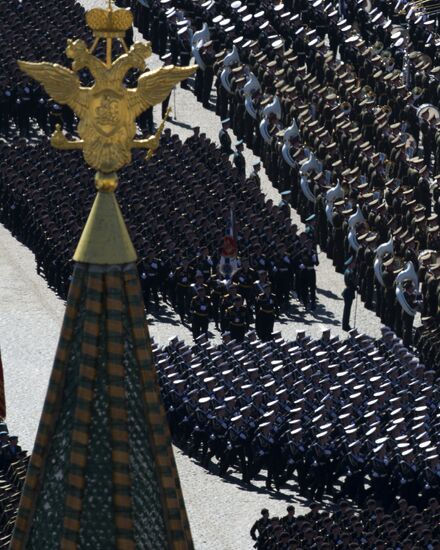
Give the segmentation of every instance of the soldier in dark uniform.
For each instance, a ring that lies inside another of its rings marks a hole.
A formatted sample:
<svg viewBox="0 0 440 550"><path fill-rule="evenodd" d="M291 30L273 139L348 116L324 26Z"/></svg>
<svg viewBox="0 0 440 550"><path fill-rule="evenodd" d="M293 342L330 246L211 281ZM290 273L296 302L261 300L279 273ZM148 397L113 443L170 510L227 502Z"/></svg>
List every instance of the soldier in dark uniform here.
<svg viewBox="0 0 440 550"><path fill-rule="evenodd" d="M166 52L167 45L168 39L168 18L165 12L161 11L159 14L158 29L158 37L157 48L156 52L159 56L163 56Z"/></svg>
<svg viewBox="0 0 440 550"><path fill-rule="evenodd" d="M388 258L384 258L383 264L382 279L384 284L380 315L381 320L387 327L394 327L395 296L395 285L394 287L395 276L393 270L394 260L392 256Z"/></svg>
<svg viewBox="0 0 440 550"><path fill-rule="evenodd" d="M344 265L344 241L343 226L344 218L341 212L341 209L344 205L344 200L334 202L334 210L332 218L332 222L333 228L332 232L333 252L332 256L333 258L333 263L338 273L342 273Z"/></svg>
<svg viewBox="0 0 440 550"><path fill-rule="evenodd" d="M12 108L14 101L14 94L12 90L9 86L5 85L0 89L0 133L7 139L9 135L10 125L10 121L12 114Z"/></svg>
<svg viewBox="0 0 440 550"><path fill-rule="evenodd" d="M293 284L293 264L292 259L284 243L280 243L277 253L273 260L274 266L274 275L275 289L278 307L282 309L287 309L289 306L290 294Z"/></svg>
<svg viewBox="0 0 440 550"><path fill-rule="evenodd" d="M225 475L229 467L237 462L238 460L244 483L249 481L248 469L245 452L245 447L248 436L243 420L243 416L240 414L232 417L228 432L228 445L224 454L220 461L220 475Z"/></svg>
<svg viewBox="0 0 440 550"><path fill-rule="evenodd" d="M316 272L315 267L319 264L317 252L316 250L312 248L312 241L307 241L310 243L303 251L300 257L299 276L301 279L301 294L300 298L307 309L309 303L312 310L316 309Z"/></svg>
<svg viewBox="0 0 440 550"><path fill-rule="evenodd" d="M212 418L212 413L209 407L212 397L206 396L199 399L199 405L195 412L195 419L196 423L192 435L192 442L189 451L191 455L196 456L200 448L202 448L202 460L206 463L206 458L209 448L209 429Z"/></svg>
<svg viewBox="0 0 440 550"><path fill-rule="evenodd" d="M191 301L190 310L192 321L192 330L193 338L196 339L201 333L207 334L208 332L210 318L212 315L212 305L210 300L207 296L206 287L202 286L197 289L197 296L194 296Z"/></svg>
<svg viewBox="0 0 440 550"><path fill-rule="evenodd" d="M310 472L311 498L318 500L322 500L325 490L331 491L334 471L334 449L331 443L328 432L324 431L318 434L316 439L309 449L309 460L311 465Z"/></svg>
<svg viewBox="0 0 440 550"><path fill-rule="evenodd" d="M258 337L263 341L268 341L272 338L272 334L276 315L277 315L276 299L275 295L271 293L271 284L266 284L262 293L257 296L255 307L255 327Z"/></svg>
<svg viewBox="0 0 440 550"><path fill-rule="evenodd" d="M192 279L192 271L189 266L189 262L186 258L182 260L182 265L177 268L174 275L174 280L176 287L176 308L182 323L186 323L186 317L189 313L190 297L190 286Z"/></svg>
<svg viewBox="0 0 440 550"><path fill-rule="evenodd" d="M348 452L345 457L345 464L346 478L344 484L344 490L350 498L361 506L362 506L365 498L365 467L366 457L362 454L360 441L357 440L348 445Z"/></svg>
<svg viewBox="0 0 440 550"><path fill-rule="evenodd" d="M297 479L299 487L299 491L301 495L305 496L307 491L307 470L309 465L306 460L307 450L305 443L303 440L303 429L300 427L290 431L290 432L284 447L283 457L285 462L285 470L284 481L291 479L294 471L296 470L297 474Z"/></svg>
<svg viewBox="0 0 440 550"><path fill-rule="evenodd" d="M435 499L439 497L440 493L440 470L439 455L433 455L427 458L427 463L423 471L423 475L422 482L423 482L422 493L421 500L422 498L422 502L426 507L429 503L430 499Z"/></svg>
<svg viewBox="0 0 440 550"><path fill-rule="evenodd" d="M367 235L366 240L366 246L364 254L364 266L365 270L363 274L365 305L367 309L373 309L374 287L374 266L375 250L376 234L372 233Z"/></svg>
<svg viewBox="0 0 440 550"><path fill-rule="evenodd" d="M208 286L210 290L210 297L212 305L212 315L216 328L220 331L220 307L222 299L226 292L225 286L217 274L213 274L210 278L208 282Z"/></svg>
<svg viewBox="0 0 440 550"><path fill-rule="evenodd" d="M411 449L406 449L401 453L401 457L396 465L394 474L395 478L395 485L398 495L405 499L409 504L418 505L419 501L418 492L419 494L419 482L417 474L417 469L416 460L414 455L414 451Z"/></svg>
<svg viewBox="0 0 440 550"><path fill-rule="evenodd" d="M199 255L191 262L192 267L197 271L199 271L203 274L203 278L205 283L208 281L211 276L213 265L213 261L209 255L209 247L205 246L201 248Z"/></svg>
<svg viewBox="0 0 440 550"><path fill-rule="evenodd" d="M261 163L258 159L257 161L254 161L252 165L253 169L252 171L249 175L249 179L250 179L256 182L256 183L260 188L261 182L259 174L261 167Z"/></svg>
<svg viewBox="0 0 440 550"><path fill-rule="evenodd" d="M316 229L317 231L317 244L319 244L321 251L327 251L328 229L328 223L325 209L326 203L326 196L325 189L321 188L319 182L315 185L316 192L314 193L316 198L315 207L315 213L317 221Z"/></svg>
<svg viewBox="0 0 440 550"><path fill-rule="evenodd" d="M233 157L233 161L234 165L237 169L240 176L244 179L246 176L246 172L245 159L243 153L244 146L243 145L243 140L238 140L235 145L235 152Z"/></svg>
<svg viewBox="0 0 440 550"><path fill-rule="evenodd" d="M179 44L178 48L180 57L180 66L184 67L189 66L192 53L191 52L191 47L190 40L187 27L183 27L177 31L178 38ZM188 89L188 79L184 79L180 84L182 89Z"/></svg>
<svg viewBox="0 0 440 550"><path fill-rule="evenodd" d="M251 304L253 300L253 285L257 277L254 269L250 267L248 258L242 258L241 263L241 267L236 271L232 277L232 280L237 286L238 293L241 295L246 302L247 305Z"/></svg>
<svg viewBox="0 0 440 550"><path fill-rule="evenodd" d="M402 310L403 345L408 348L412 347L413 337L412 331L413 333L414 316L408 313L404 310ZM419 305L418 296L415 295L413 281L405 281L403 285L404 289L404 298L411 308L417 309Z"/></svg>
<svg viewBox="0 0 440 550"><path fill-rule="evenodd" d="M203 71L203 78L201 94L200 100L201 99L204 108L209 108L210 106L209 102L214 76L214 71L213 67L215 60L214 50L213 50L211 41L204 44L200 50L200 55L205 65L205 69Z"/></svg>
<svg viewBox="0 0 440 550"><path fill-rule="evenodd" d="M234 297L233 305L226 310L226 314L227 326L232 338L238 342L242 342L249 326L249 313L248 308L244 305L242 296L238 295Z"/></svg>
<svg viewBox="0 0 440 550"><path fill-rule="evenodd" d="M274 482L277 489L279 488L281 480L279 476L277 460L279 458L276 453L275 446L275 441L272 433L271 432L271 422L264 422L260 425L252 442L253 452L254 459L250 469L250 479L254 478L262 468L266 468L267 472L266 483L266 488L271 489L272 482Z"/></svg>
<svg viewBox="0 0 440 550"><path fill-rule="evenodd" d="M231 138L228 132L230 125L230 120L231 119L227 118L221 121L222 127L219 133L220 148L223 153L229 156L233 153L232 146L231 148L232 143Z"/></svg>
<svg viewBox="0 0 440 550"><path fill-rule="evenodd" d="M151 300L153 298L156 308L160 307L159 306L159 294L158 294L162 272L161 271L161 263L159 259L155 257L153 249L147 252L147 256L144 261L145 271L144 271L146 279L147 301Z"/></svg>
<svg viewBox="0 0 440 550"><path fill-rule="evenodd" d="M236 296L239 296L237 290L237 284L231 283L227 291L223 296L220 303L220 323L221 331L223 332L229 329L229 321L227 312L234 304Z"/></svg>
<svg viewBox="0 0 440 550"><path fill-rule="evenodd" d="M422 134L422 138L423 152L424 162L427 167L431 167L431 156L434 151L435 144L435 140L436 128L433 123L433 121L429 119L429 110L426 110L421 123L420 128Z"/></svg>
<svg viewBox="0 0 440 550"><path fill-rule="evenodd" d="M172 387L168 394L165 397L164 402L166 407L171 431L173 438L179 436L180 427L184 418L186 409L185 402L187 395L185 388L185 381L181 379L173 381ZM186 439L182 441L186 444ZM188 437L189 433L185 431Z"/></svg>
<svg viewBox="0 0 440 550"><path fill-rule="evenodd" d="M260 538L270 523L269 515L269 511L265 508L261 510L261 517L253 525L250 531L250 535L253 540L256 541Z"/></svg>
<svg viewBox="0 0 440 550"><path fill-rule="evenodd" d="M380 443L372 452L370 475L371 485L371 489L374 496L387 510L391 504L393 499L392 496L391 483L392 463L391 459L387 456L386 451L385 443Z"/></svg>
<svg viewBox="0 0 440 550"><path fill-rule="evenodd" d="M209 441L209 449L206 460L208 463L214 455L220 461L225 454L227 445L227 438L229 425L229 421L226 417L226 407L223 403L215 407L215 414L211 421L211 425Z"/></svg>
<svg viewBox="0 0 440 550"><path fill-rule="evenodd" d="M357 286L355 269L356 265L356 261L354 257L350 257L345 263L344 280L345 288L342 294L344 301L344 306L342 323L342 327L344 331L348 331L352 329L351 328L349 323L352 304L356 294Z"/></svg>

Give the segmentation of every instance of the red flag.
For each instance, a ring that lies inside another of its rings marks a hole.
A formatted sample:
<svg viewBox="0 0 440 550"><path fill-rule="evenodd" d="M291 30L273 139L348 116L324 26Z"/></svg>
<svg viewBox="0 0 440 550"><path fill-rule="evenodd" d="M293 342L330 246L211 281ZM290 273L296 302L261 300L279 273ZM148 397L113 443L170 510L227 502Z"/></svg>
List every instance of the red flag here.
<svg viewBox="0 0 440 550"><path fill-rule="evenodd" d="M1 354L1 348L0 350L0 417L4 419L6 418L6 404L5 393L4 378L2 361Z"/></svg>
<svg viewBox="0 0 440 550"><path fill-rule="evenodd" d="M227 222L226 227L219 266L219 271L224 275L227 280L229 280L237 269L238 265L237 257L238 249L237 242L235 236L235 217L233 209L231 207L229 218Z"/></svg>

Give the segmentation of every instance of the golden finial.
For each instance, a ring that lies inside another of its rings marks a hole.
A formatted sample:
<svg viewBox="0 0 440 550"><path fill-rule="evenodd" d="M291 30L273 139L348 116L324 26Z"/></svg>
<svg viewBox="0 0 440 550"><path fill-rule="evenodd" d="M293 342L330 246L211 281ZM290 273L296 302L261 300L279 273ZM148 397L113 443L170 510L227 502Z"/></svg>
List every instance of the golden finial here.
<svg viewBox="0 0 440 550"><path fill-rule="evenodd" d="M125 36L125 32L130 28L133 22L133 17L131 11L124 9L113 10L110 0L108 9L94 8L86 13L86 20L87 24L93 31L94 37L102 37L106 38L110 36L114 38L120 38Z"/></svg>
<svg viewBox="0 0 440 550"><path fill-rule="evenodd" d="M138 86L134 89L127 89L124 84L124 78L129 69L134 68L144 71L145 61L152 53L150 43L138 42L132 45L128 53L121 55L108 66L91 53L83 40L68 40L66 54L72 61L72 70L59 65L46 62L36 63L22 61L18 62L21 69L42 84L47 92L57 103L69 105L79 118L78 131L80 139L68 140L58 126L52 137L52 146L62 149L82 149L85 160L90 166L103 173L114 173L131 162L131 148L142 148L155 151L160 136L156 134L146 139L136 139L136 119L143 111L163 101L177 83L194 73L196 66L184 67L164 66L156 70L144 72L138 79ZM94 79L94 85L90 87L82 87L77 73L87 66ZM107 25L108 19L100 28L123 28L115 19ZM91 24L97 26L102 24L96 19ZM130 13L124 10L113 11L114 16L120 11ZM99 10L108 15L108 10Z"/></svg>
<svg viewBox="0 0 440 550"><path fill-rule="evenodd" d="M46 62L36 63L18 61L21 69L42 84L46 91L57 103L66 104L74 111L79 120L78 127L79 139L68 140L58 125L50 141L54 147L61 149L82 149L85 162L98 171L96 179L98 195L113 194L117 180L116 172L131 162L131 148L144 148L149 152L148 159L157 148L165 119L154 135L144 139L136 138L136 119L145 110L165 100L175 85L195 72L197 66L183 67L165 66L155 70L145 72L145 61L152 53L150 43L135 42L128 51L124 41L125 32L132 25L133 17L129 10L121 9L113 10L111 0L108 0L108 9L93 9L86 13L87 24L93 31L95 40L90 50L83 40L67 40L66 54L72 61L72 69ZM128 89L124 84L126 73L133 68L141 71L136 89ZM100 39L106 39L107 50L106 63L102 62L93 53ZM94 84L90 87L82 86L77 73L87 67L93 76ZM99 204L105 204L109 215L115 215L118 220L123 218L117 215L116 200L100 198ZM119 39L127 52L112 60L112 39ZM102 225L88 223L88 244ZM78 254L83 237L73 259L84 262L91 254ZM107 263L105 259L115 259L112 254L103 253L102 248L99 263ZM104 219L92 210L95 219ZM133 249L128 256L132 262ZM101 214L104 207L100 206Z"/></svg>

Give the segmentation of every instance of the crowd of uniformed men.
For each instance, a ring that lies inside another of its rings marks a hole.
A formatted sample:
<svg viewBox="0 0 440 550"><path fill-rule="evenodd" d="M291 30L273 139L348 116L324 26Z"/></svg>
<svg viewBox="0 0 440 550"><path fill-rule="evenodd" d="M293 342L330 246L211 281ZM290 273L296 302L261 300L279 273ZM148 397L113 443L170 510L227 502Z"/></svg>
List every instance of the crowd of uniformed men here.
<svg viewBox="0 0 440 550"><path fill-rule="evenodd" d="M238 468L245 483L251 483L263 469L266 473L266 487L280 489L294 479L301 494L321 501L325 495L344 495L361 504L371 494L388 509L399 496L416 506L427 503L430 497L440 498L440 460L439 456L440 418L438 410L439 386L434 382L435 374L406 349L392 331L384 327L382 338L376 342L353 329L348 339L343 341L324 330L320 339L312 340L299 330L296 341L286 342L276 332L270 342L261 342L252 331L241 344L225 332L222 344L215 346L202 334L192 349L174 337L165 348L152 345L161 389L174 439L205 464L225 476L230 467Z"/></svg>
<svg viewBox="0 0 440 550"><path fill-rule="evenodd" d="M439 187L435 178L440 148L436 147L439 120L432 109L417 117L418 107L427 102L438 103L438 72L426 55L435 53L431 46L437 38L434 23L410 17L408 32L401 25L403 16L382 5L372 10L367 2L356 11L348 1L341 16L329 4L279 5L231 2L205 3L163 1L133 2L136 22L144 36L152 40L153 50L184 66L191 61L192 32L208 22L211 39L196 46L202 61L195 84L196 95L207 107L214 77L217 91L216 110L223 120L222 150L226 155L234 152L227 129L230 123L238 137L233 162L240 177L246 173L240 144L243 140L262 158L272 182L287 193L286 198L310 222L312 252L318 244L333 260L337 271L345 272L344 259L355 255L344 298L347 305L342 325L348 331L350 307L357 290L368 308L374 308L383 321L404 339L406 345L412 344L413 316L407 314L395 297L395 279L407 261L412 261L422 285L423 300L419 300L413 284L405 282L404 301L422 312L423 327L420 334L425 360L434 363L439 354L439 336L436 328L439 305L439 264L432 253L418 258L418 250L439 250ZM29 58L35 31L29 32L25 41L17 42L11 52L3 52L12 77L5 85L5 97L12 98L12 84L19 74L12 61L16 56ZM34 110L25 117L28 129L32 116L45 131L62 119L67 130L73 130L74 117L58 105L50 106L55 111L43 124ZM295 286L302 301L314 305L315 269L306 265L301 287L290 276L289 291ZM45 7L12 4L7 9L17 12L23 34L32 23L31 9L39 20ZM373 273L376 247L392 238L394 251L383 258L381 281ZM21 77L20 83L34 106L46 102L44 92ZM217 325L228 322L217 295L209 289L212 315ZM179 291L179 313L191 314L196 335L206 324L185 301L184 308ZM78 29L83 9L74 4L69 22L72 33ZM2 109L3 133L8 132L11 109ZM338 184L345 194L329 202L328 193ZM277 281L277 302L286 297L287 286ZM224 61L233 45L239 54L230 64ZM140 124L147 130L152 130L151 112ZM285 141L284 130L295 120L295 130ZM252 73L259 85L245 91ZM359 207L361 217L351 226L350 219ZM305 173L309 194L300 185ZM61 45L56 52L61 62L64 58ZM42 50L48 52L54 31L51 27L51 39ZM257 297L248 292L252 307ZM260 132L261 118L265 123L265 130ZM277 96L280 109L272 103ZM211 258L218 252L209 250ZM252 277L259 281L258 271Z"/></svg>
<svg viewBox="0 0 440 550"><path fill-rule="evenodd" d="M68 107L58 105L51 101L40 86L21 72L17 64L17 59L32 61L48 60L66 65L67 59L64 53L66 46L66 36L90 41L92 37L90 32L84 25L84 10L81 5L73 0L66 0L61 11L57 9L55 2L44 0L13 0L2 3L1 13L4 23L0 37L0 65L2 69L0 76L0 137L7 138L17 134L28 138L32 133L32 126L36 122L43 131L48 132L57 123L64 122L65 128L71 131L74 121L72 112Z"/></svg>
<svg viewBox="0 0 440 550"><path fill-rule="evenodd" d="M216 111L222 120L224 130L231 125L238 139L234 160L241 167L240 150L242 140L261 157L271 181L281 190L289 193L290 204L298 210L304 220L313 214L316 243L332 258L337 270L344 273L344 260L356 255L352 265L354 276L350 281L367 307L375 310L382 320L411 345L414 319L396 299L396 276L411 260L419 279L424 300L420 300L412 277L403 284L404 302L410 309L421 310L424 335L432 362L438 354L439 334L436 328L440 297L438 252L439 238L440 189L437 176L440 157L439 97L440 65L435 45L440 39L435 18L420 17L407 7L406 13L391 4L343 1L339 12L331 3L283 2L207 2L160 0L141 3L133 0L137 26L160 55L169 49L175 63L187 64L192 43L199 66L194 92L207 107L213 84L216 90ZM377 247L391 239L394 247L383 259L380 270L382 277L375 277L374 268ZM225 137L224 150L232 154L231 142ZM344 296L349 310L352 293L348 291ZM195 34L205 22L209 31ZM434 254L425 253L420 260L419 253L424 250L434 250ZM349 221L359 208L359 216L350 225ZM343 323L349 328L348 314Z"/></svg>
<svg viewBox="0 0 440 550"><path fill-rule="evenodd" d="M260 550L290 550L311 549L318 550L349 549L358 550L362 549L393 550L421 550L425 549L436 550L440 549L440 502L433 496L422 510L418 511L416 507L408 504L405 499L399 499L398 504L394 510L387 511L373 499L369 499L365 508L357 509L344 499L338 503L335 510L331 512L323 509L316 503L312 505L311 511L305 514L297 515L294 506L289 505L285 517L270 516L268 509L262 509L260 518L256 520L250 531L251 536L255 543L254 547Z"/></svg>
<svg viewBox="0 0 440 550"><path fill-rule="evenodd" d="M23 451L18 443L18 437L9 433L6 422L0 418L0 523L0 549L5 550L9 548L11 535L13 530L21 492L25 478L28 459L27 453Z"/></svg>
<svg viewBox="0 0 440 550"><path fill-rule="evenodd" d="M287 0L283 4L264 1L131 0L137 26L165 62L188 66L194 54L199 67L194 83L183 82L206 108L214 108L212 90L216 89L215 108L221 122L218 148L197 127L184 144L166 129L159 150L144 170L139 154L121 177L121 207L140 258L138 267L146 303L152 308L165 299L191 327L196 343L192 349L174 338L165 349L153 344L161 387L174 439L222 475L236 467L249 484L264 470L267 488L281 489L294 480L303 495L322 501L324 495L343 495L362 505L368 503L361 522L340 510L337 523L315 507L306 519L263 520L251 533L259 535L258 548L381 547L381 537L395 542L394 547L436 548L437 531L419 520L416 508L425 507L437 519L440 482L438 391L433 368L440 366L439 305L440 126L440 73L437 22L412 11L401 12L393 3L345 0L338 4ZM71 133L76 122L71 111L50 101L42 89L19 72L14 60L45 58L64 64L65 29L75 38L91 39L83 25L83 8L70 0L58 14L52 3L26 0L3 5L10 26L0 37L0 58L7 70L0 77L0 136L12 141L0 143L0 221L36 253L37 267L55 290L65 297L71 274L71 258L93 198L92 175L77 152L55 152L43 136L37 149L24 141L37 127L47 135L59 121ZM273 329L275 317L289 307L293 291L305 307L316 308L317 247L328 255L345 279L343 327L350 335L344 342L326 332L316 341L299 332L296 342L286 342ZM374 308L386 326L378 342L350 328L350 309L357 292L367 308ZM225 231L233 213L241 266L225 285L220 254ZM259 156L273 184L284 194L280 206L266 200L260 189L258 162L247 179L243 151L244 143ZM0 501L1 520L10 529L25 466L9 471L5 491L14 502ZM421 284L419 296L414 275L402 281L403 301L396 299L396 278L410 260ZM223 333L223 343L216 347L206 339L211 320ZM409 350L413 342L413 309L421 311L423 324L414 332L419 358ZM288 204L298 210L307 227L303 233L290 221ZM142 131L154 130L151 109L138 121ZM392 242L380 256L376 247ZM391 518L387 514L398 502L398 509Z"/></svg>
<svg viewBox="0 0 440 550"><path fill-rule="evenodd" d="M35 136L35 126L48 135L52 133L56 124L61 124L71 134L77 124L73 112L67 105L61 105L52 100L41 86L22 72L18 67L17 60L36 61L46 60L69 66L69 59L65 56L66 38L82 39L90 44L93 39L92 33L84 24L85 9L76 0L65 0L62 12L58 10L55 2L48 0L12 0L2 4L2 20L9 23L2 28L0 39L0 65L2 69L0 76L0 138L8 139L18 135L27 138ZM87 84L91 81L91 73L86 69L79 72L82 83ZM151 111L139 119L141 124L147 118L151 119L151 125L146 126L149 131L152 127ZM132 42L133 32L128 31L125 42L130 46ZM97 55L102 56L103 50L100 44L97 49Z"/></svg>
<svg viewBox="0 0 440 550"><path fill-rule="evenodd" d="M193 136L183 143L167 129L162 139L162 146L146 168L139 154L134 164L125 170L122 186L126 187L120 198L121 206L140 257L138 266L146 303L153 307L159 306L161 299L169 301L179 314L182 321L190 323L195 336L208 330L208 324L213 321L218 328L231 330L237 340L241 339L251 323L255 321L258 335L269 340L278 310L286 310L291 300L291 293L294 289L305 306L315 308L316 266L318 259L313 241L307 232L299 233L282 208L265 199L259 187L257 172L245 181L221 150L196 129ZM71 258L93 198L91 171L84 165L80 155L74 152L56 152L44 139L36 149L19 140L10 144L0 144L2 154L0 182L1 207L0 220L23 242L35 252L38 270L62 296L66 296L72 268ZM241 265L227 286L218 270L223 239L232 207L235 213L236 233Z"/></svg>

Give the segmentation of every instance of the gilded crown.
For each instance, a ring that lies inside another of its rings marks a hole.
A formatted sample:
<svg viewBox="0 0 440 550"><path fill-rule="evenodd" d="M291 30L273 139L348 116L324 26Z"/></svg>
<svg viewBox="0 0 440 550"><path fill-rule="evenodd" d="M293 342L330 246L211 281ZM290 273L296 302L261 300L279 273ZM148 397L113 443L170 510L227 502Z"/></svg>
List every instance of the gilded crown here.
<svg viewBox="0 0 440 550"><path fill-rule="evenodd" d="M94 32L95 36L106 34L111 34L115 36L122 35L132 26L133 20L133 16L130 10L126 9L116 9L118 10L94 8L86 13L86 23Z"/></svg>

